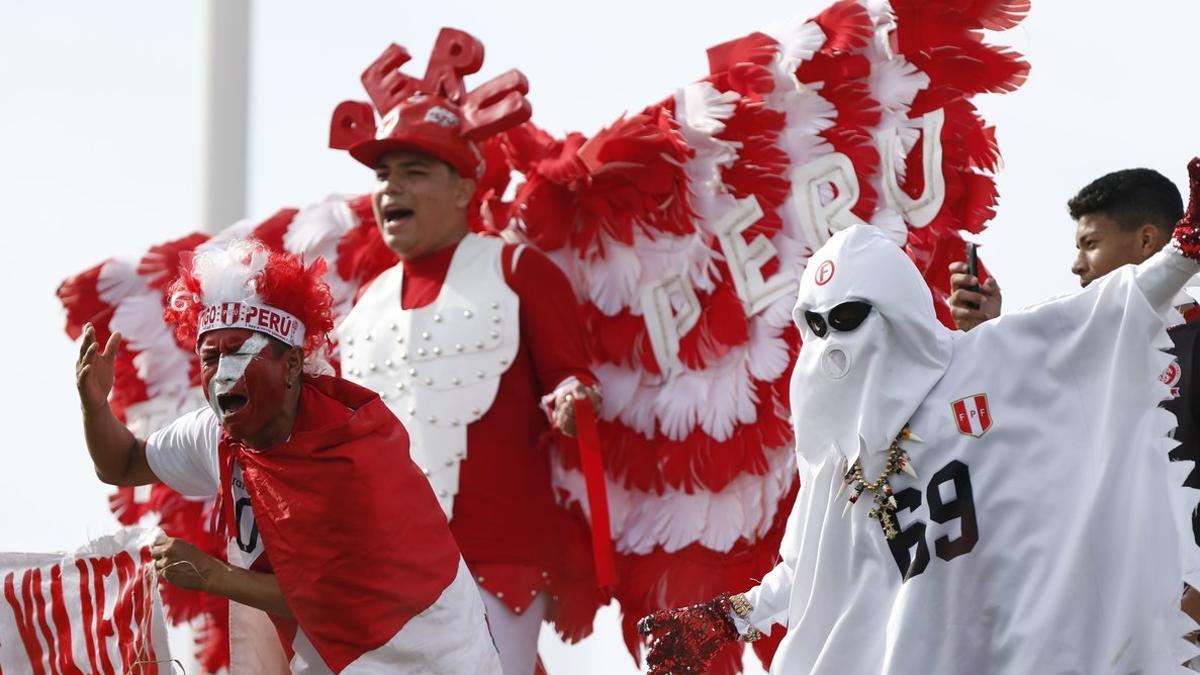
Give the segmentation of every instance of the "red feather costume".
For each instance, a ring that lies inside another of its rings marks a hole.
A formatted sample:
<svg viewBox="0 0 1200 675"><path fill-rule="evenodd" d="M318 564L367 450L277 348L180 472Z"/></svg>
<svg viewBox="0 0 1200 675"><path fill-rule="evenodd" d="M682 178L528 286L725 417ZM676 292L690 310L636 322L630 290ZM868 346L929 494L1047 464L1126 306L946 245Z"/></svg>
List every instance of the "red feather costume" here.
<svg viewBox="0 0 1200 675"><path fill-rule="evenodd" d="M983 31L1011 29L1029 9L1027 0L893 0L890 7L842 0L809 21L794 21L711 48L709 75L640 112L622 117L590 138L574 132L559 140L528 122L481 145L487 170L480 176L473 227L541 247L574 283L605 399L599 422L607 479L626 643L639 652L634 620L652 610L704 601L725 590L743 587L774 565L785 515L795 494L786 384L800 343L789 318L795 285L810 253L834 229L865 220L903 241L938 301L948 296L947 264L964 256L962 232L979 233L994 214L997 139L970 101L976 94L1012 92L1027 78L1028 66L1016 53L985 44ZM335 198L243 231L291 251L325 256L339 317L349 308L359 287L395 261L380 239L365 198ZM104 327L119 317L118 308L162 296L141 281L100 293L105 267L136 278L131 266L113 260L66 282L59 293L68 309L70 332L89 319ZM118 375L117 392L132 403L185 394L189 383L180 369L157 381L130 365ZM559 447L554 453L557 493L569 508L586 509L584 481L572 449ZM713 672L734 672L740 655L732 648L718 656ZM512 169L522 176L511 203L502 199ZM768 661L773 648L765 639L754 646ZM939 302L938 317L949 324L949 312Z"/></svg>

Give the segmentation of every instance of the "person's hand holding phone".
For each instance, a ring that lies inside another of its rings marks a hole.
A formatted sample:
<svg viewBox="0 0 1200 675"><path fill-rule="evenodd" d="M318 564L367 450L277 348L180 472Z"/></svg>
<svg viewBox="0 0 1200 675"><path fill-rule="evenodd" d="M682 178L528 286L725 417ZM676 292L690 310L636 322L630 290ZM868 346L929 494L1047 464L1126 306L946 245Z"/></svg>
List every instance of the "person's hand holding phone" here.
<svg viewBox="0 0 1200 675"><path fill-rule="evenodd" d="M951 263L949 267L951 292L948 301L954 321L960 330L969 330L988 320L998 317L1001 310L1002 298L1000 289L994 278L989 277L982 285L979 280L977 251L974 243L968 242L966 256L968 260Z"/></svg>

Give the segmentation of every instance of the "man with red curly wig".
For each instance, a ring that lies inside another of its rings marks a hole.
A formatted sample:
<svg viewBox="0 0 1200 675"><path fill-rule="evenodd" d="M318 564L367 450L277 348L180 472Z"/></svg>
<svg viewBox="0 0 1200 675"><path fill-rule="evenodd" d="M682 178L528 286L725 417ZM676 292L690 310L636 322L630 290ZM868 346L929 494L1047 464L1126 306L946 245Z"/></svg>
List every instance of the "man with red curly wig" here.
<svg viewBox="0 0 1200 675"><path fill-rule="evenodd" d="M85 330L76 372L86 439L99 479L113 485L132 486L161 481L186 496L218 496L213 525L233 539L242 560L233 565L211 558L186 541L162 537L151 549L160 578L181 587L215 594L269 613L294 673L428 672L433 673L499 673L500 662L486 625L482 601L429 484L408 455L408 433L375 393L330 375L324 356L332 324L330 291L323 281L324 261L307 266L291 255L271 252L255 241L237 240L203 248L183 264L181 277L172 284L166 316L182 342L194 344L200 360L200 381L209 406L187 414L140 442L114 415L107 402L120 335L114 334L102 351L90 324Z"/></svg>

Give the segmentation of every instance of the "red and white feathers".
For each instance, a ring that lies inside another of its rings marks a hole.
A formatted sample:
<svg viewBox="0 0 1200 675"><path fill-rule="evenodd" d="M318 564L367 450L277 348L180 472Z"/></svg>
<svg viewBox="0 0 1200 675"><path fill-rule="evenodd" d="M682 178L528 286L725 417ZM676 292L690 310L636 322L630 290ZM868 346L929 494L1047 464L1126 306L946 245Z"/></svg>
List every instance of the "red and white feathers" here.
<svg viewBox="0 0 1200 675"><path fill-rule="evenodd" d="M1028 0L841 0L811 20L785 22L709 50L711 74L639 112L623 116L590 138L576 132L557 139L529 122L483 144L487 165L471 214L474 228L534 244L549 254L575 284L605 399L600 419L626 641L636 654L635 619L654 609L703 601L723 591L742 591L774 564L784 521L796 491L787 393L790 369L801 344L789 316L795 294L748 297L746 262L730 252L731 236L741 237L762 280L797 278L814 248L810 212L843 197L837 183L816 181L805 193L804 168L837 157L852 169L857 197L842 216L878 226L905 245L938 299L939 317L949 324L947 264L963 255L962 231L979 233L994 214L997 140L969 100L977 94L1010 92L1022 84L1029 69L1017 54L985 43L983 31L1014 27L1029 9ZM164 291L181 253L203 243L201 234L154 249L136 263L111 260L68 280L59 289L72 338L89 319L102 334L119 328L125 335L113 398L126 420L145 434L196 400L196 360L162 323ZM303 210L285 209L263 223L238 223L217 237L256 236L271 248L327 260L335 321L348 310L360 286L396 262L379 237L366 197L333 197ZM554 478L569 509L586 508L584 483L573 451L555 453ZM659 288L676 318L695 308L673 351L665 352L649 303ZM721 223L750 197L762 213L748 227L731 235ZM739 655L729 649L713 672L735 671ZM121 497L127 518L159 505L134 505ZM513 171L521 176L511 201L502 199ZM775 640L755 645L768 660ZM940 194L932 210L923 195ZM940 128L936 145L924 135ZM926 176L941 177L928 191Z"/></svg>

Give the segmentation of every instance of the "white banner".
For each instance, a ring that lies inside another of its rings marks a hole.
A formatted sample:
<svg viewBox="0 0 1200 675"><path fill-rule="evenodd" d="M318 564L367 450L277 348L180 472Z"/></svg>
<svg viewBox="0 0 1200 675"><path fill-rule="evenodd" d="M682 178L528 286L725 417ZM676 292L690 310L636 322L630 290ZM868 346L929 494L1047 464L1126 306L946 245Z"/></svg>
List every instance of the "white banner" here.
<svg viewBox="0 0 1200 675"><path fill-rule="evenodd" d="M134 526L97 539L72 554L0 553L0 675L170 674L173 668L167 644L165 623L149 548L158 531Z"/></svg>

